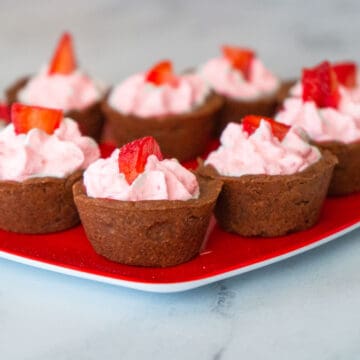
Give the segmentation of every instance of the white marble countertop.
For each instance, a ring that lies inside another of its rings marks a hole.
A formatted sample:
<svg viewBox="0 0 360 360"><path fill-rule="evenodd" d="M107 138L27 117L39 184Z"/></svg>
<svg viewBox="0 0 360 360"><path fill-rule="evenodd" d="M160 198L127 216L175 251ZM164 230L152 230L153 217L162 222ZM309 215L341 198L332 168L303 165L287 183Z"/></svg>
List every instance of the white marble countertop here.
<svg viewBox="0 0 360 360"><path fill-rule="evenodd" d="M0 260L0 358L6 360L127 359L247 359L330 359L358 359L360 351L360 229L319 248L285 261L235 278L183 293L171 294L150 294L78 279ZM200 63L216 53L218 45L226 42L256 47L267 65L283 77L297 76L302 65L311 65L324 59L360 59L360 47L355 46L360 29L359 15L360 3L353 1L325 1L300 3L296 1L180 1L68 1L22 1L0 0L0 90L21 75L33 72L48 58L61 31L67 28L74 33L80 62L89 72L109 83L113 83L161 58L168 57L175 59L177 68L182 69Z"/></svg>

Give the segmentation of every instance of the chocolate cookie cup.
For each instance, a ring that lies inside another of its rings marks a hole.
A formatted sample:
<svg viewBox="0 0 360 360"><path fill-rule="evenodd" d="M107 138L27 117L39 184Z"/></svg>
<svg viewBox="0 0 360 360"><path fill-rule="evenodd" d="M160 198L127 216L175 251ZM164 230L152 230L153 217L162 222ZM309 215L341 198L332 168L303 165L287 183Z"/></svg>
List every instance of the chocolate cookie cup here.
<svg viewBox="0 0 360 360"><path fill-rule="evenodd" d="M101 101L97 101L91 105L81 110L72 110L65 113L65 117L69 117L76 121L79 125L80 130L83 135L89 136L93 138L98 142L99 142L101 138L104 121L104 116L101 109ZM12 85L5 90L7 102L10 105L15 102L18 102L18 94L21 89L26 85L30 78L31 77L23 77L17 81Z"/></svg>
<svg viewBox="0 0 360 360"><path fill-rule="evenodd" d="M154 267L167 267L186 262L196 256L199 252L205 236L216 200L221 190L222 182L218 180L204 179L199 179L200 189L200 198L184 201L174 200L122 201L99 198L92 198L87 196L82 181L77 182L73 188L75 202L88 238L96 252L110 260L125 264L132 265Z"/></svg>
<svg viewBox="0 0 360 360"><path fill-rule="evenodd" d="M333 196L339 196L346 195L360 191L360 139L359 141L347 144L333 141L329 142L315 142L314 144L323 150L328 150L338 158L338 164L335 166L332 179L329 188L328 195Z"/></svg>
<svg viewBox="0 0 360 360"><path fill-rule="evenodd" d="M215 215L219 224L224 230L244 236L252 236L271 237L284 235L293 232L304 230L314 225L318 220L336 162L336 157L326 150L320 160L303 171L290 175L246 175L239 177L220 176L212 166L205 166L201 164L198 171L201 175L214 179L219 179L224 183L215 208Z"/></svg>
<svg viewBox="0 0 360 360"><path fill-rule="evenodd" d="M221 96L214 94L208 96L203 105L187 113L142 118L138 116L129 114L127 115L121 113L109 105L106 98L101 105L106 118L109 123L113 137L119 147L133 140L146 136L153 136L158 142L165 157L174 157L181 161L193 159L204 153L207 145L213 134L215 123L215 117L222 104Z"/></svg>
<svg viewBox="0 0 360 360"><path fill-rule="evenodd" d="M31 178L21 182L11 181L0 181L0 229L19 233L34 234L42 234L62 231L77 225L80 221L76 207L73 200L72 189L73 184L80 179L82 175L82 171L78 171L65 178L46 177L40 178Z"/></svg>
<svg viewBox="0 0 360 360"><path fill-rule="evenodd" d="M217 125L215 131L215 136L220 136L220 135L227 125L227 124L231 122L240 123L243 117L249 114L257 115L261 115L267 117L271 117L273 116L278 105L278 94L276 90L273 94L264 95L254 100L240 100L225 96L221 96L223 101L223 105L217 116Z"/></svg>

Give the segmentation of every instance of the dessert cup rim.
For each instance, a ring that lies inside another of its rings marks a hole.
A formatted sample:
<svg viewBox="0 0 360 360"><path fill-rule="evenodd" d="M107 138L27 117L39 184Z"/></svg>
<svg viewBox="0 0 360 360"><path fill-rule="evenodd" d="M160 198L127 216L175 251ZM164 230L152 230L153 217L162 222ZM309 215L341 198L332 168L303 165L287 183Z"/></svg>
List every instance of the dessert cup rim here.
<svg viewBox="0 0 360 360"><path fill-rule="evenodd" d="M197 159L199 164L198 169L201 176L205 176L214 179L218 179L224 182L246 182L250 181L253 183L268 183L275 182L279 180L296 181L299 179L309 178L308 179L316 177L318 172L317 171L322 165L329 166L335 166L338 162L337 157L328 150L323 150L325 151L321 151L322 155L320 159L303 170L299 172L292 174L275 175L261 174L248 174L240 176L227 176L219 174L215 168L215 167L209 164L205 166L203 160Z"/></svg>
<svg viewBox="0 0 360 360"><path fill-rule="evenodd" d="M200 207L209 202L215 202L221 190L223 183L221 180L215 179L211 179L200 176L198 176L200 188L200 197L196 199L190 199L185 201L181 200L150 200L128 201L104 198L94 198L87 195L85 190L85 186L82 179L73 184L73 192L74 198L79 197L83 197L97 206L116 209L133 210L145 210L149 211L156 210L167 210L185 208L195 208ZM206 183L212 188L204 188ZM201 191L205 189L205 193Z"/></svg>
<svg viewBox="0 0 360 360"><path fill-rule="evenodd" d="M120 112L119 110L110 105L108 100L111 92L111 88L108 93L104 96L101 102L101 105L104 112L110 111L119 115L125 117L140 121L157 121L159 122L173 120L180 120L185 119L190 116L199 116L208 115L217 111L222 107L223 103L222 96L218 94L211 90L204 100L204 102L190 111L181 113L171 113L158 116L148 116L144 117L136 115L132 113L128 113L128 114Z"/></svg>
<svg viewBox="0 0 360 360"><path fill-rule="evenodd" d="M23 185L42 184L50 182L66 182L69 178L78 177L82 176L84 170L77 170L64 177L46 176L42 176L44 177L37 176L31 177L21 181L11 180L0 180L0 185L4 186L5 185L7 184L15 186L18 185L25 186Z"/></svg>

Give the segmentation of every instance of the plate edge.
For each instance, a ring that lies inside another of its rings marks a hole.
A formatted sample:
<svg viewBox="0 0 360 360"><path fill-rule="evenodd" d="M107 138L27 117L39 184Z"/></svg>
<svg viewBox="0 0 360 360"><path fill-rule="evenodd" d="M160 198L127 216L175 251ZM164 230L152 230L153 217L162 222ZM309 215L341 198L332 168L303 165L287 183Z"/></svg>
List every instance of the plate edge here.
<svg viewBox="0 0 360 360"><path fill-rule="evenodd" d="M336 233L328 236L318 241L281 255L277 256L246 266L219 274L202 278L202 279L171 283L160 283L138 282L99 275L68 268L58 265L48 264L41 261L25 258L21 256L8 253L0 249L0 257L12 261L29 266L62 274L72 276L83 279L95 281L112 285L125 287L142 291L160 293L175 293L189 290L203 286L242 274L273 264L300 254L320 246L351 232L360 227L360 221Z"/></svg>

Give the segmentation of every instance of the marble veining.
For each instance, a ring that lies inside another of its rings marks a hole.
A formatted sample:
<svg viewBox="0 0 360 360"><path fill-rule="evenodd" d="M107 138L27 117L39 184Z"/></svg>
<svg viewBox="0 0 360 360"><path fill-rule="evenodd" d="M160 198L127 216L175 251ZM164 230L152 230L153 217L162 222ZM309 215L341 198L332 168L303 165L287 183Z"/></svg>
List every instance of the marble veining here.
<svg viewBox="0 0 360 360"><path fill-rule="evenodd" d="M233 313L233 306L236 295L236 292L232 290L228 289L225 282L221 282L217 284L218 289L216 301L212 309L212 311L222 316L226 317L230 317Z"/></svg>

